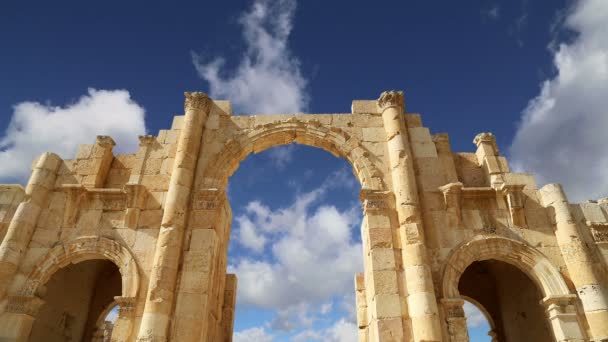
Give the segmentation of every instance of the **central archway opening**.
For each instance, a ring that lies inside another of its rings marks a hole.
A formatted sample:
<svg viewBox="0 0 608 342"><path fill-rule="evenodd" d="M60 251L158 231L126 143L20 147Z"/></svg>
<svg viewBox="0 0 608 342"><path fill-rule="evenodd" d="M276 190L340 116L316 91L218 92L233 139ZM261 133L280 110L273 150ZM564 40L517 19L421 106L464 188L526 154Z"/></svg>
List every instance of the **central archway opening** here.
<svg viewBox="0 0 608 342"><path fill-rule="evenodd" d="M52 275L48 282L38 289L38 296L44 301L35 320L29 337L29 341L104 341L96 338L104 336L104 331L98 330L112 328L105 325L105 320L116 295L121 296L121 275L117 266L109 260L95 259L68 265L60 269Z"/></svg>
<svg viewBox="0 0 608 342"><path fill-rule="evenodd" d="M357 337L355 303L354 274L363 270L360 224L362 214L359 193L361 187L348 162L318 148L295 144L271 148L261 153L249 156L241 162L239 167L229 180L227 192L233 216L228 255L228 272L237 274L238 282L234 329L234 341L325 341L330 340L355 341Z"/></svg>
<svg viewBox="0 0 608 342"><path fill-rule="evenodd" d="M460 278L458 285L458 289L462 298L470 298L487 316L492 325L494 340L503 342L528 341L549 342L554 340L541 302L542 298L542 293L535 283L523 272L518 268L508 263L493 259L479 261L475 261L468 266Z"/></svg>

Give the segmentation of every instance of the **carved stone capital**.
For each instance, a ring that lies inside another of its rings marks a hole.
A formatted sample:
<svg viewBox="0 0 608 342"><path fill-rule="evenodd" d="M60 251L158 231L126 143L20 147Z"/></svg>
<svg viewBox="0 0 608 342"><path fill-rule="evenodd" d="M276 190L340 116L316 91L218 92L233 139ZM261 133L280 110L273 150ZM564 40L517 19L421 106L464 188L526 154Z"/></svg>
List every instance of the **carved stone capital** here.
<svg viewBox="0 0 608 342"><path fill-rule="evenodd" d="M608 244L608 223L606 222L598 222L586 221L586 225L590 227L591 229L592 236L596 244Z"/></svg>
<svg viewBox="0 0 608 342"><path fill-rule="evenodd" d="M383 91L377 101L378 103L378 107L383 111L388 108L393 107L398 107L405 111L404 96L403 91L398 91L393 90L389 91Z"/></svg>
<svg viewBox="0 0 608 342"><path fill-rule="evenodd" d="M139 138L139 146L141 147L150 146L154 145L157 141L156 136L152 135L141 135L137 138Z"/></svg>
<svg viewBox="0 0 608 342"><path fill-rule="evenodd" d="M450 319L457 318L465 318L465 315L463 307L464 305L464 300L455 298L453 299L444 299L446 298L440 300L444 308L446 314L446 318Z"/></svg>
<svg viewBox="0 0 608 342"><path fill-rule="evenodd" d="M118 307L119 317L122 318L128 318L133 316L135 310L136 300L136 299L132 297L126 297L118 296L114 297L114 298L117 303L118 303Z"/></svg>
<svg viewBox="0 0 608 342"><path fill-rule="evenodd" d="M473 141L474 144L478 146L482 143L491 143L495 145L496 143L496 139L492 132L483 132L476 135Z"/></svg>
<svg viewBox="0 0 608 342"><path fill-rule="evenodd" d="M38 297L34 296L11 296L7 298L8 302L6 307L6 311L12 313L21 314L25 314L34 317L36 316L40 308L44 303L44 301Z"/></svg>
<svg viewBox="0 0 608 342"><path fill-rule="evenodd" d="M126 193L127 200L126 201L126 208L135 208L142 209L144 206L146 198L148 193L146 187L140 184L124 184L124 190Z"/></svg>
<svg viewBox="0 0 608 342"><path fill-rule="evenodd" d="M105 135L98 135L96 138L96 144L102 147L107 148L111 148L115 146L116 144L114 140L109 136Z"/></svg>
<svg viewBox="0 0 608 342"><path fill-rule="evenodd" d="M193 194L193 210L201 210L214 211L220 207L226 200L225 191L219 189L213 188L208 189L200 189Z"/></svg>
<svg viewBox="0 0 608 342"><path fill-rule="evenodd" d="M362 203L364 212L376 211L383 211L387 210L392 207L393 200L393 193L389 191L382 191L366 189L362 189L360 192L360 199Z"/></svg>
<svg viewBox="0 0 608 342"><path fill-rule="evenodd" d="M203 112L207 112L210 104L210 100L207 94L200 92L185 92L185 111L194 110L202 110Z"/></svg>

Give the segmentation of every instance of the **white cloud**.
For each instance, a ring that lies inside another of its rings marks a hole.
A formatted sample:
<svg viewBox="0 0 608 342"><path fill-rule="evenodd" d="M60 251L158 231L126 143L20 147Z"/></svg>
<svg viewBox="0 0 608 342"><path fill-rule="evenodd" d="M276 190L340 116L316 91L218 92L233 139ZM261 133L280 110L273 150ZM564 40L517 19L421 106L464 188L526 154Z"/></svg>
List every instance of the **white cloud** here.
<svg viewBox="0 0 608 342"><path fill-rule="evenodd" d="M238 112L285 113L306 111L309 99L306 89L306 81L301 74L297 58L293 57L288 47L288 38L291 32L296 5L296 0L255 0L250 10L242 15L239 21L243 29L243 34L247 48L237 68L232 72L223 71L225 61L222 57L206 63L199 55L193 54L193 62L200 76L209 83L211 96L220 99L230 99Z"/></svg>
<svg viewBox="0 0 608 342"><path fill-rule="evenodd" d="M88 93L73 103L62 107L36 102L23 102L15 105L13 115L6 131L0 140L0 183L25 182L29 176L30 166L34 158L44 152L54 152L66 159L72 159L75 155L78 144L93 144L96 135L111 135L117 144L115 151L135 151L138 144L137 135L145 134L144 109L132 100L127 90L101 90L89 89Z"/></svg>
<svg viewBox="0 0 608 342"><path fill-rule="evenodd" d="M248 329L238 332L233 333L233 342L251 342L253 341L258 342L272 342L273 340L272 335L267 332L264 327L256 327Z"/></svg>
<svg viewBox="0 0 608 342"><path fill-rule="evenodd" d="M346 182L337 182L345 171L341 171L332 175L318 188L310 192L298 195L290 205L274 210L260 202L252 202L247 205L245 214L237 218L239 243L251 249L251 243L242 240L240 230L244 227L256 227L256 234L263 234L265 241L272 241L270 257L264 258L241 257L230 264L229 273L236 273L239 280L239 286L237 290L237 302L241 305L277 310L277 317L271 324L273 329L289 331L303 327L310 327L319 315L327 314L331 307L323 304L330 303L335 299L342 299L345 291L354 291L353 284L354 274L362 270L362 245L352 238L352 230L360 224L359 206L342 211L333 206L321 205L320 201L325 193L336 186L345 186Z"/></svg>
<svg viewBox="0 0 608 342"><path fill-rule="evenodd" d="M482 10L482 13L483 17L492 20L497 20L500 16L500 7L496 4L494 4L490 7Z"/></svg>
<svg viewBox="0 0 608 342"><path fill-rule="evenodd" d="M344 319L341 319L337 321L330 327L321 331L306 330L293 337L292 342L308 342L312 341L333 342L352 342L358 340L358 328L355 324Z"/></svg>
<svg viewBox="0 0 608 342"><path fill-rule="evenodd" d="M464 309L466 320L467 326L470 328L475 328L485 326L490 326L484 314L476 306L466 300L464 304Z"/></svg>
<svg viewBox="0 0 608 342"><path fill-rule="evenodd" d="M608 2L601 0L579 0L567 17L565 23L566 28L574 31L579 34L572 42L560 44L554 52L554 63L557 73L554 77L543 82L540 94L530 101L523 113L521 121L510 149L511 158L514 169L535 172L540 183L559 182L563 184L571 202L608 196L608 133L608 52Z"/></svg>
<svg viewBox="0 0 608 342"><path fill-rule="evenodd" d="M285 169L288 163L292 161L296 149L294 144L290 144L288 145L276 146L267 151L267 156L276 167L281 170Z"/></svg>

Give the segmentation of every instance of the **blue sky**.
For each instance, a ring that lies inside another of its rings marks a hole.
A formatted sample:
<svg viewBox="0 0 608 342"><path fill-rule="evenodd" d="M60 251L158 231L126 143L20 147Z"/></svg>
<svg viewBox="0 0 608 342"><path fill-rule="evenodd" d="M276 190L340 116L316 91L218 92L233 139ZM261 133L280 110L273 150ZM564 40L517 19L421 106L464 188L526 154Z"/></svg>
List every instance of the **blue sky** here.
<svg viewBox="0 0 608 342"><path fill-rule="evenodd" d="M183 112L183 91L207 91L215 98L231 100L238 114L296 112L330 113L349 112L352 99L374 99L385 89L405 90L407 112L421 112L424 124L434 132L449 132L453 151L473 151L472 137L483 130L495 133L501 152L509 157L513 168L537 173L539 183L562 181L572 201L608 196L608 156L605 151L608 112L608 4L601 0L555 0L397 1L241 0L209 2L84 2L40 3L6 2L0 5L0 155L1 182L24 182L33 156L49 149L71 159L78 143L91 143L97 134L113 135L119 152L134 152L138 135L170 127L173 115ZM229 191L234 217L229 263L240 277L236 330L241 340L300 340L348 341L352 336L352 273L361 268L360 249L358 187L347 163L324 152L298 145L269 150L245 160L230 181ZM266 297L255 284L272 288L276 296ZM321 245L319 235L332 237ZM318 282L329 274L333 281Z"/></svg>

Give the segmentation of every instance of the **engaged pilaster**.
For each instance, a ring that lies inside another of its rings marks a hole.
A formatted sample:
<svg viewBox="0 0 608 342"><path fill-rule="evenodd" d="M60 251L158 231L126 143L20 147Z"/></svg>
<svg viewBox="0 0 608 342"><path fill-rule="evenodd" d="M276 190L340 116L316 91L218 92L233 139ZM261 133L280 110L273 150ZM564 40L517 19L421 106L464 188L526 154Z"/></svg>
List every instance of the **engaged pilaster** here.
<svg viewBox="0 0 608 342"><path fill-rule="evenodd" d="M409 315L412 323L413 341L441 341L441 333L437 305L424 238L424 231L419 204L418 193L414 169L414 162L404 117L404 97L402 91L384 91L378 100L378 106L381 110L386 134L390 170L399 226L399 233L401 241L403 267L405 272L405 285L408 295L407 299Z"/></svg>

